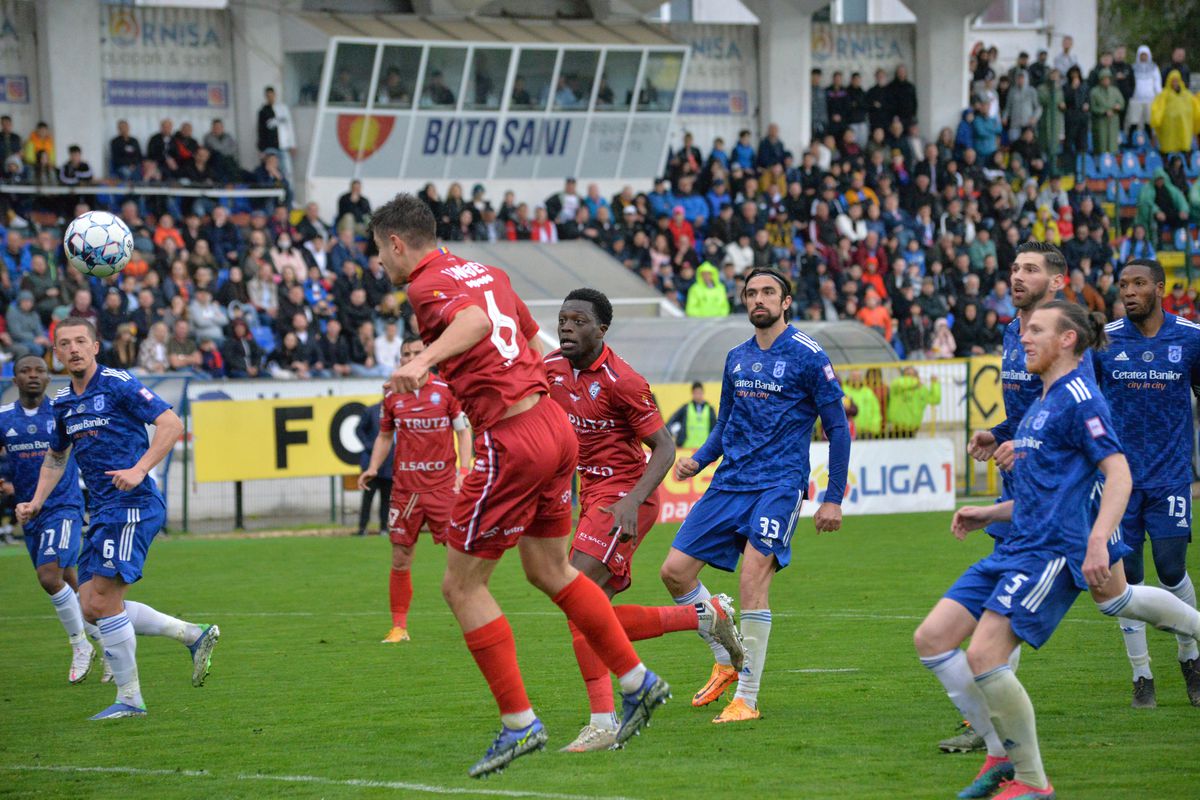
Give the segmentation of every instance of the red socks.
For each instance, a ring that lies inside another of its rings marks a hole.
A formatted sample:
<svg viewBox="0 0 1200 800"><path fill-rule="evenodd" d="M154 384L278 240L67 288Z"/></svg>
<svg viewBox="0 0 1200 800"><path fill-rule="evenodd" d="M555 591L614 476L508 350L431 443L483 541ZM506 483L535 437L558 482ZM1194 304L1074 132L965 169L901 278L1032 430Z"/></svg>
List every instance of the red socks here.
<svg viewBox="0 0 1200 800"><path fill-rule="evenodd" d="M389 588L391 613L394 627L407 628L407 614L409 610L413 593L411 578L411 572L407 570L397 570L393 568L390 574Z"/></svg>
<svg viewBox="0 0 1200 800"><path fill-rule="evenodd" d="M619 677L639 666L640 661L617 617L609 599L597 585L581 573L552 599L566 614L570 622L577 626L593 651L603 662L608 670Z"/></svg>
<svg viewBox="0 0 1200 800"><path fill-rule="evenodd" d="M658 637L670 632L690 630L698 630L699 623L698 614L694 605L650 607L631 605L614 606L614 611L631 642Z"/></svg>
<svg viewBox="0 0 1200 800"><path fill-rule="evenodd" d="M588 696L591 714L611 713L615 710L612 684L608 669L591 648L582 633L573 622L568 621L572 636L574 649L581 674L584 680Z"/></svg>
<svg viewBox="0 0 1200 800"><path fill-rule="evenodd" d="M518 714L530 709L531 705L527 697L517 662L515 642L511 628L505 617L501 616L491 622L464 634L465 641L497 702L501 714Z"/></svg>

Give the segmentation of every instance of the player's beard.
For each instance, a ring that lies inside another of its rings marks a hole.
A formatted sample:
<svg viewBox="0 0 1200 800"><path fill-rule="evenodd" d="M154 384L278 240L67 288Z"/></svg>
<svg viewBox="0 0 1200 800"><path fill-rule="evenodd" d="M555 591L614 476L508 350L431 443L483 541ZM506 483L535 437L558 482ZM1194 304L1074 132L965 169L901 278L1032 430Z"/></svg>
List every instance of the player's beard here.
<svg viewBox="0 0 1200 800"><path fill-rule="evenodd" d="M1031 291L1027 290L1026 295L1029 301L1022 305L1018 305L1014 296L1014 306L1019 310L1026 310L1031 311L1036 309L1046 302L1049 291L1048 287L1036 295Z"/></svg>
<svg viewBox="0 0 1200 800"><path fill-rule="evenodd" d="M773 315L765 307L761 310L767 313L765 317L756 317L752 311L749 316L753 326L759 329L769 329L779 321L782 316L782 312Z"/></svg>

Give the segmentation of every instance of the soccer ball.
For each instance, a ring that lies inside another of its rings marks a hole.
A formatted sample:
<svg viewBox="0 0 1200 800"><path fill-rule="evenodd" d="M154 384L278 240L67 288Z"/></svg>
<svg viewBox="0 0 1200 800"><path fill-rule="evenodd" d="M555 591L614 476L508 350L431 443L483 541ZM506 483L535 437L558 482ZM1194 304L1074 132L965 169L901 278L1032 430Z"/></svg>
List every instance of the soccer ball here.
<svg viewBox="0 0 1200 800"><path fill-rule="evenodd" d="M91 211L83 214L73 220L68 227L64 239L64 248L70 264L84 274L99 278L104 278L122 270L129 263L133 250L133 237L129 228L122 220L106 211Z"/></svg>

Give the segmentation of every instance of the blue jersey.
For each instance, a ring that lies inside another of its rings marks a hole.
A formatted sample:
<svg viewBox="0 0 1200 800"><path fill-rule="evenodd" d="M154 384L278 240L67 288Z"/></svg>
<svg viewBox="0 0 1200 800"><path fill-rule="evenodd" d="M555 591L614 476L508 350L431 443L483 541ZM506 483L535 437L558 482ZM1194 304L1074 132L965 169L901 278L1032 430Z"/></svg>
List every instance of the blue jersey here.
<svg viewBox="0 0 1200 800"><path fill-rule="evenodd" d="M153 478L148 475L138 487L128 492L119 491L105 472L132 468L145 453L150 443L145 425L152 423L171 406L128 373L120 370L100 367L82 393L77 395L70 383L56 394L53 403L55 430L50 446L57 452L72 448L89 491L89 509L93 515L109 507L130 508L164 504Z"/></svg>
<svg viewBox="0 0 1200 800"><path fill-rule="evenodd" d="M55 420L50 401L44 398L39 407L31 412L16 402L0 406L0 443L8 454L9 471L17 503L31 501L36 490L44 457L51 444L55 428ZM82 518L83 501L79 483L77 466L72 454L59 482L44 504L42 514L68 515Z"/></svg>
<svg viewBox="0 0 1200 800"><path fill-rule="evenodd" d="M1107 349L1092 354L1099 385L1109 405L1128 459L1134 486L1138 489L1174 488L1192 482L1191 458L1193 435L1191 392L1194 371L1200 368L1200 325L1165 312L1164 323L1155 337L1147 338L1126 318L1109 323L1106 329L1110 341Z"/></svg>
<svg viewBox="0 0 1200 800"><path fill-rule="evenodd" d="M767 350L760 349L754 337L729 351L725 363L720 408L716 426L694 457L702 467L723 456L710 486L735 491L749 491L781 486L806 486L809 479L809 450L813 429L821 409L833 406L843 419L842 390L828 357L813 339L789 325ZM830 489L834 489L834 457L831 450Z"/></svg>
<svg viewBox="0 0 1200 800"><path fill-rule="evenodd" d="M1026 368L1026 356L1021 340L1020 318L1016 317L1006 326L1003 336L1003 347L1001 373L1002 393L1006 419L991 429L998 445L1012 439L1021 420L1032 403L1042 392L1042 382L1040 376L1028 372ZM1081 362L1082 373L1093 381L1095 377L1090 356L1086 353Z"/></svg>
<svg viewBox="0 0 1200 800"><path fill-rule="evenodd" d="M1081 571L1094 516L1090 494L1100 474L1097 465L1105 458L1121 450L1106 401L1095 384L1079 367L1053 383L1043 398L1036 398L1017 428L1013 442L1016 461L1013 472L1014 505L1011 534L998 543L996 553L1007 556L1037 553L1065 557L1080 589L1086 588Z"/></svg>

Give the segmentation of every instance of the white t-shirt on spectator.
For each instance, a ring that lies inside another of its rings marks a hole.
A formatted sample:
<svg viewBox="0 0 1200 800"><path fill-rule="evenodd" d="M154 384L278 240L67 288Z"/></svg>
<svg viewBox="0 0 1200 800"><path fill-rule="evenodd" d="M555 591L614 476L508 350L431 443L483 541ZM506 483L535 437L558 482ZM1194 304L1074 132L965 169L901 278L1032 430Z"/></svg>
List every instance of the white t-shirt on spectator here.
<svg viewBox="0 0 1200 800"><path fill-rule="evenodd" d="M376 337L374 345L376 364L390 371L399 363L403 340L398 336L389 341L384 334Z"/></svg>
<svg viewBox="0 0 1200 800"><path fill-rule="evenodd" d="M726 244L725 253L725 260L733 263L735 274L741 274L753 264L754 257L753 250L749 245L743 247L736 241Z"/></svg>

